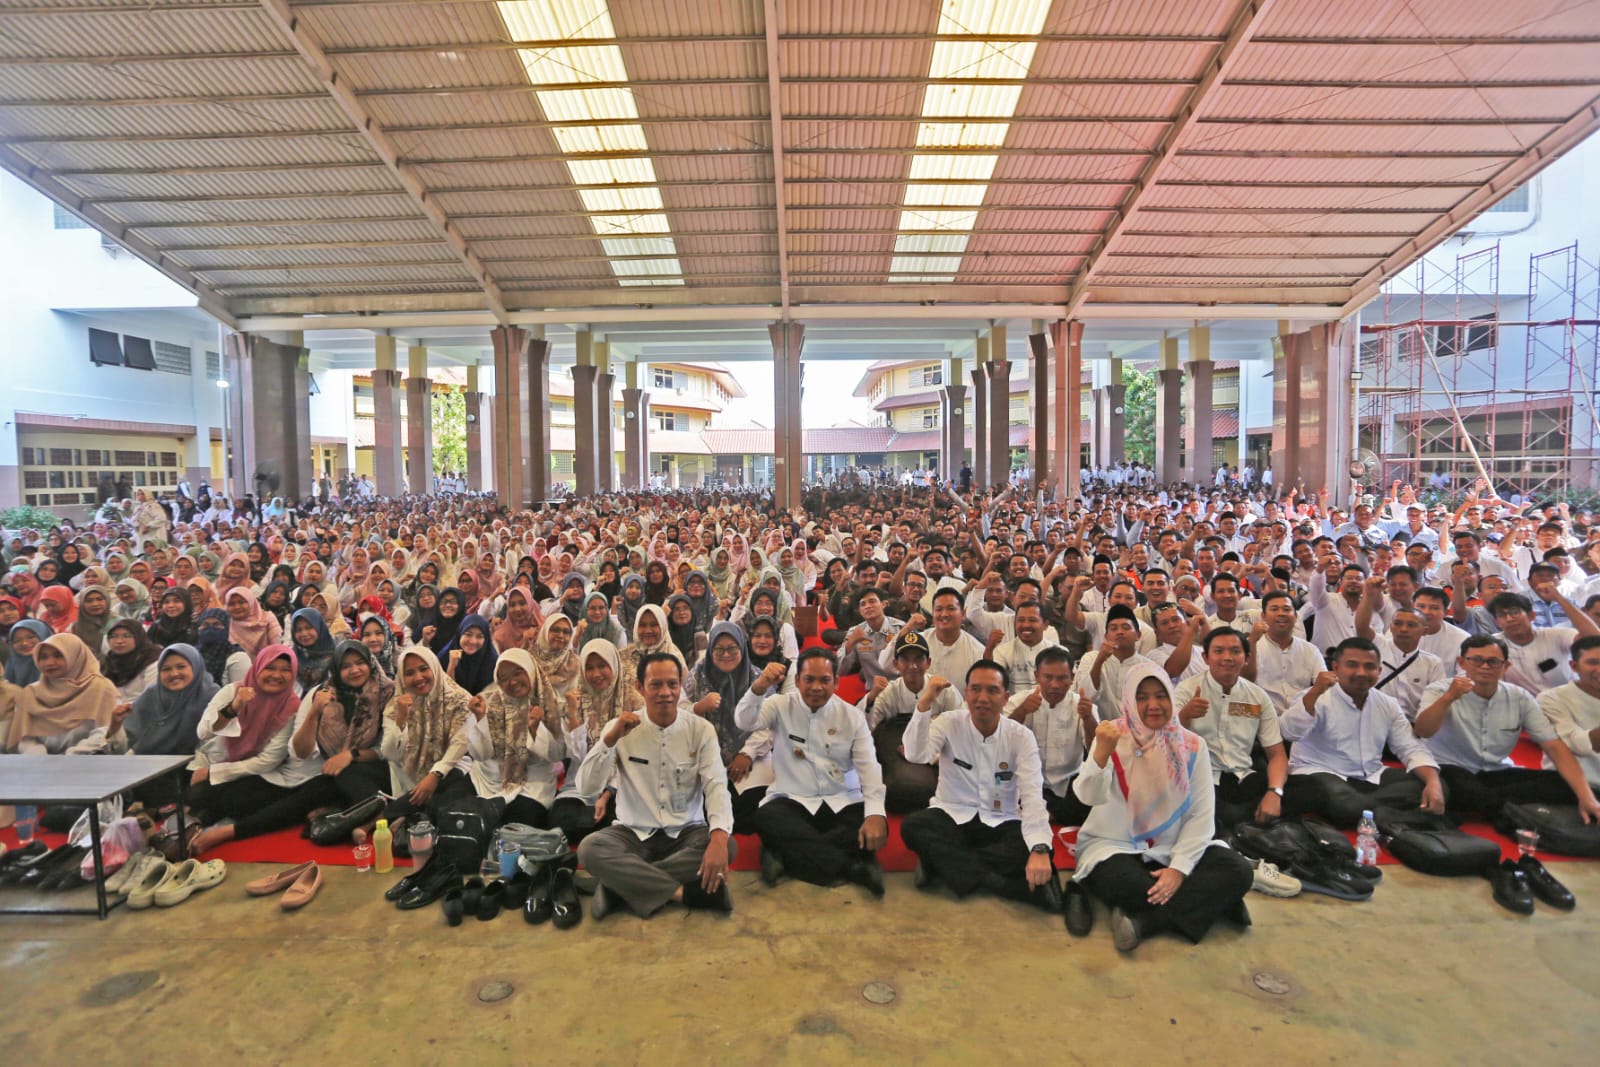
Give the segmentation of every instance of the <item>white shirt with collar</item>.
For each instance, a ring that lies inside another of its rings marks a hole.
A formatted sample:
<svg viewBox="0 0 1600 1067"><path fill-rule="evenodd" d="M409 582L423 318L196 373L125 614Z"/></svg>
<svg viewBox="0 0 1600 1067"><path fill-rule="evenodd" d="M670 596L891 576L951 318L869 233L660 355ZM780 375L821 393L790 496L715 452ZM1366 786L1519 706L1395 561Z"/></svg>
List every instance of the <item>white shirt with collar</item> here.
<svg viewBox="0 0 1600 1067"><path fill-rule="evenodd" d="M852 804L863 803L865 816L884 815L885 786L865 718L857 708L834 695L819 709L812 710L797 692L766 697L747 691L735 711L735 724L744 731L770 730L773 741L774 780L760 804L781 798L793 799L813 815L823 805L836 812Z"/></svg>
<svg viewBox="0 0 1600 1067"><path fill-rule="evenodd" d="M609 785L616 785L616 819L643 840L660 830L675 839L689 826L706 825L712 830L732 831L732 807L715 728L700 716L678 714L670 725L660 728L642 711L640 724L611 747L602 736L594 740L576 774L578 794L591 801Z"/></svg>
<svg viewBox="0 0 1600 1067"><path fill-rule="evenodd" d="M1207 700L1208 712L1183 724L1185 728L1199 735L1206 742L1215 786L1224 772L1242 779L1254 772L1252 750L1258 739L1263 749L1282 742L1277 711L1269 694L1259 686L1241 677L1226 691L1207 669L1187 678L1176 686L1174 701L1175 713L1198 694Z"/></svg>
<svg viewBox="0 0 1600 1067"><path fill-rule="evenodd" d="M1438 632L1431 634L1424 634L1418 646L1438 658L1442 664L1447 664L1453 667L1460 654L1460 645L1469 635L1465 630L1447 621L1442 621Z"/></svg>
<svg viewBox="0 0 1600 1067"><path fill-rule="evenodd" d="M1586 693L1574 682L1548 690L1538 695L1537 701L1558 737L1573 754L1583 769L1586 778L1595 789L1600 789L1600 757L1591 738L1591 731L1600 726L1600 699ZM1544 761L1545 768L1550 769L1553 765L1547 755Z"/></svg>
<svg viewBox="0 0 1600 1067"><path fill-rule="evenodd" d="M1373 640L1380 652L1380 674L1381 692L1395 699L1408 719L1414 721L1421 708L1425 706L1424 691L1446 675L1443 663L1419 644L1414 653L1405 653L1398 648L1392 636L1387 633L1378 633ZM1404 665L1404 670L1394 673Z"/></svg>
<svg viewBox="0 0 1600 1067"><path fill-rule="evenodd" d="M1341 686L1335 685L1315 700L1315 715L1306 711L1301 701L1296 699L1280 719L1281 736L1292 743L1289 774L1327 773L1377 784L1384 770L1383 753L1386 744L1403 762L1409 772L1421 767L1437 767L1437 763L1412 730L1397 701L1376 689L1369 691L1363 708L1358 708Z"/></svg>
<svg viewBox="0 0 1600 1067"><path fill-rule="evenodd" d="M1083 763L1086 743L1081 719L1078 714L1079 694L1075 688L1069 688L1061 701L1053 705L1047 703L1041 694L1039 706L1027 719L1024 725L1031 731L1037 743L1041 760L1044 785L1054 796L1066 798L1073 778L1079 771ZM1008 718L1035 690L1031 688L1026 691L1020 691L1007 702L1004 713Z"/></svg>
<svg viewBox="0 0 1600 1067"><path fill-rule="evenodd" d="M1282 648L1268 635L1255 644L1253 654L1256 659L1256 684L1267 692L1280 716L1314 683L1317 675L1326 668L1324 656L1309 641L1297 636L1292 638L1288 648Z"/></svg>
<svg viewBox="0 0 1600 1067"><path fill-rule="evenodd" d="M1571 646L1580 634L1573 627L1536 627L1531 641L1526 644L1518 644L1502 633L1509 652L1509 665L1504 677L1505 681L1521 687L1536 695L1548 689L1567 684L1573 680L1569 666Z"/></svg>
<svg viewBox="0 0 1600 1067"><path fill-rule="evenodd" d="M915 712L922 690L912 692L902 676L889 683L876 699L872 699L868 708L870 691L856 707L864 713L869 731L874 731L884 722L902 715L910 715ZM952 685L933 698L930 711L935 718L946 712L962 706L960 697L956 687Z"/></svg>
<svg viewBox="0 0 1600 1067"><path fill-rule="evenodd" d="M501 797L509 801L519 796L526 796L548 808L555 798L556 788L554 764L565 758L566 748L564 742L554 736L546 723L542 721L535 731L530 731L525 746L529 754L523 783L519 785L505 783L500 762L496 757L487 715L481 718L470 712L456 733L466 746L467 761L463 765L479 797Z"/></svg>
<svg viewBox="0 0 1600 1067"><path fill-rule="evenodd" d="M964 685L967 671L972 664L984 656L985 645L963 631L958 633L954 642L946 646L938 637L935 629L930 628L921 632L928 646L930 661L927 673L931 676L942 676L959 687ZM893 643L889 643L880 654L879 664L887 670L893 666Z"/></svg>
<svg viewBox="0 0 1600 1067"><path fill-rule="evenodd" d="M994 659L1006 669L1010 680L1012 693L1020 694L1031 690L1036 684L1036 656L1047 648L1058 647L1059 643L1054 637L1054 632L1048 629L1037 645L1029 646L1015 636L998 646L994 653Z"/></svg>
<svg viewBox="0 0 1600 1067"><path fill-rule="evenodd" d="M237 761L227 761L225 739L242 736L242 724L237 716L224 717L221 713L235 699L235 686L225 686L215 694L205 710L197 729L199 752L208 768L208 780L215 786L254 775L275 786L290 788L311 780L320 773L323 760L316 748L305 760L295 756L290 743L293 734L312 712L310 697L302 699L296 714L270 737L266 739L256 754Z"/></svg>
<svg viewBox="0 0 1600 1067"><path fill-rule="evenodd" d="M1460 767L1475 773L1515 766L1509 756L1524 732L1538 745L1557 739L1556 732L1533 695L1519 686L1502 682L1488 700L1470 691L1452 701L1438 731L1423 741L1429 751L1440 764ZM1441 679L1429 688L1423 697L1424 705L1431 704L1443 696L1451 679Z"/></svg>
<svg viewBox="0 0 1600 1067"><path fill-rule="evenodd" d="M1121 706L1122 680L1126 671L1137 662L1155 662L1137 651L1125 660L1119 660L1115 655L1109 656L1101 666L1101 680L1098 686L1093 681L1093 667L1099 652L1090 651L1080 661L1074 681L1074 688L1094 702L1098 716L1103 722L1121 717Z"/></svg>
<svg viewBox="0 0 1600 1067"><path fill-rule="evenodd" d="M908 761L940 765L938 786L930 807L943 811L960 825L977 818L990 828L1020 819L1023 839L1030 848L1051 843L1051 833L1043 798L1043 777L1037 742L1031 730L1002 714L995 731L985 738L972 723L970 710L962 708L935 719L929 713L915 712L902 740Z"/></svg>

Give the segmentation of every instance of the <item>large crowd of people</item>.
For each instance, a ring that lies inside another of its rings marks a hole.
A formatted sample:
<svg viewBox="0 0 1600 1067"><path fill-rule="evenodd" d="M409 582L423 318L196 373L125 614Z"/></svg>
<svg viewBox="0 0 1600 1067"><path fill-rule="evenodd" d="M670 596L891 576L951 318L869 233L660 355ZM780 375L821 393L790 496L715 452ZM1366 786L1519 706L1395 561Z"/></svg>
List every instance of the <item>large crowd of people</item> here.
<svg viewBox="0 0 1600 1067"><path fill-rule="evenodd" d="M1326 493L1276 492L1256 478L1162 487L1139 476L1105 476L1065 503L1009 485L988 491L861 480L806 488L803 506L783 512L765 494L704 491L621 493L514 511L487 495L386 500L364 493L230 514L139 501L92 524L6 532L0 599L0 748L12 752L191 755L192 853L368 805L359 833L383 817L399 841L407 823L487 801L499 822L560 831L596 884L591 912L654 913L669 903L731 911L726 875L738 833L760 837L762 877L884 890L879 860L893 813L918 864L916 885L1032 902L1086 934L1098 898L1120 949L1161 931L1198 941L1217 920L1247 925L1246 893L1278 891L1287 876L1228 847L1232 827L1310 814L1347 829L1376 806L1491 818L1513 801L1576 805L1585 822L1600 816L1600 518L1557 503L1508 504L1478 485L1451 510L1398 485L1339 510ZM437 860L407 876L406 893L446 894L451 876ZM1079 827L1070 879L1057 876L1053 827ZM1544 751L1544 769L1513 767L1508 757L1524 736ZM153 811L181 798L157 782L132 798ZM1549 874L1528 856L1523 874L1538 886Z"/></svg>

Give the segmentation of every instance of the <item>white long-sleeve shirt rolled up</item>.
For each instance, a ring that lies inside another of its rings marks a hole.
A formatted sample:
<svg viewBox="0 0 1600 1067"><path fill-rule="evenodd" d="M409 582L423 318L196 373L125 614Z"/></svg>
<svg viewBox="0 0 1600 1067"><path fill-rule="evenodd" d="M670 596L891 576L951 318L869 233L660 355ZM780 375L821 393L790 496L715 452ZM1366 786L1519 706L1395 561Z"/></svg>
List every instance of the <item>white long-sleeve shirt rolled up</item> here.
<svg viewBox="0 0 1600 1067"><path fill-rule="evenodd" d="M854 706L835 696L816 711L808 707L797 692L762 697L748 691L735 710L735 724L742 730L765 730L771 733L774 780L760 803L786 797L800 804L813 814L825 803L834 812L855 803L863 803L865 816L884 815L885 786L864 715Z"/></svg>
<svg viewBox="0 0 1600 1067"><path fill-rule="evenodd" d="M1398 702L1375 688L1368 692L1364 706L1359 709L1340 686L1335 685L1315 700L1315 716L1306 711L1301 700L1294 701L1280 719L1281 736L1292 743L1289 774L1330 773L1346 778L1357 778L1376 784L1385 768L1382 757L1385 744L1401 759L1409 772L1421 767L1437 767L1437 763L1414 733Z"/></svg>
<svg viewBox="0 0 1600 1067"><path fill-rule="evenodd" d="M1037 742L1028 727L1002 716L995 731L986 738L973 725L969 709L960 708L934 719L931 713L916 711L902 739L908 761L939 765L939 785L930 806L943 811L959 824L976 817L989 827L1020 819L1023 838L1030 848L1051 842L1050 826L1043 800L1043 776Z"/></svg>
<svg viewBox="0 0 1600 1067"><path fill-rule="evenodd" d="M1101 862L1112 855L1135 854L1188 875L1215 838L1215 796L1208 750L1203 743L1195 753L1189 776L1189 806L1180 820L1152 839L1132 840L1128 834L1132 820L1125 795L1116 785L1116 777L1108 759L1106 767L1089 757L1072 785L1079 799L1092 808L1078 834L1073 881L1082 881Z"/></svg>
<svg viewBox="0 0 1600 1067"><path fill-rule="evenodd" d="M669 726L659 727L643 714L639 725L612 746L603 737L595 738L576 774L578 794L591 801L608 785L616 786L617 820L643 840L660 829L675 839L688 826L706 825L712 830L732 831L731 799L714 726L700 717L678 714Z"/></svg>

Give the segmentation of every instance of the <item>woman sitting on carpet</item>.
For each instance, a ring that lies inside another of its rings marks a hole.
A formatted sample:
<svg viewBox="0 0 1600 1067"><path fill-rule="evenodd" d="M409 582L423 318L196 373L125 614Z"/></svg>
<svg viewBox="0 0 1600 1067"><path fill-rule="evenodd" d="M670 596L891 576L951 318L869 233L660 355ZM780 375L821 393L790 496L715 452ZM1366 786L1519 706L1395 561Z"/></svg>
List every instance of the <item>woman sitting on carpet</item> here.
<svg viewBox="0 0 1600 1067"><path fill-rule="evenodd" d="M549 825L548 812L556 793L555 767L565 756L566 702L559 698L525 650L515 647L499 658L494 667L494 684L469 701L469 714L458 729L453 747L463 747L470 758L466 771L477 796L507 801L501 820L543 828Z"/></svg>
<svg viewBox="0 0 1600 1067"><path fill-rule="evenodd" d="M198 743L198 726L205 710L220 688L205 670L204 662L197 648L180 642L165 649L158 663L158 682L130 704L120 704L114 709L107 739L109 752L143 755L193 755ZM134 797L152 810L177 801L177 788L165 775L134 790Z"/></svg>
<svg viewBox="0 0 1600 1067"><path fill-rule="evenodd" d="M197 621L197 647L201 654L206 671L218 686L239 684L251 668L251 658L240 646L232 642L230 634L231 620L227 612L219 608L211 608L200 615Z"/></svg>
<svg viewBox="0 0 1600 1067"><path fill-rule="evenodd" d="M644 705L636 685L622 674L618 649L608 641L596 640L585 644L578 657L582 666L579 683L566 697L565 719L575 725L566 731L567 756L570 762L566 783L551 808L551 824L561 828L574 846L588 834L607 825L614 813L589 804L575 790L575 771L587 752L590 738L599 738L610 721L623 711L636 711Z"/></svg>
<svg viewBox="0 0 1600 1067"><path fill-rule="evenodd" d="M393 831L412 815L425 810L438 810L450 801L474 793L471 781L457 766L466 750L458 740L459 731L468 714L469 695L448 677L431 648L421 645L405 649L400 655L398 689L385 710L381 749L390 771L392 801L385 812Z"/></svg>
<svg viewBox="0 0 1600 1067"><path fill-rule="evenodd" d="M118 701L115 688L100 673L94 656L78 637L68 633L49 636L32 652L39 678L15 694L5 751L29 755L61 754L97 729L109 728ZM14 646L18 633L14 627L13 638Z"/></svg>
<svg viewBox="0 0 1600 1067"><path fill-rule="evenodd" d="M1217 919L1224 916L1242 926L1250 925L1244 899L1254 879L1250 863L1214 838L1214 791L1208 751L1202 738L1181 726L1176 716L1171 681L1160 666L1142 661L1129 668L1122 689L1121 718L1099 723L1090 755L1073 783L1079 799L1093 808L1079 833L1073 882L1110 906L1113 938L1119 951L1132 951L1146 935L1171 930L1198 944Z"/></svg>
<svg viewBox="0 0 1600 1067"><path fill-rule="evenodd" d="M157 665L161 649L150 639L142 624L129 620L121 620L111 624L106 633L107 652L99 668L101 673L114 685L119 703L132 703L137 697L156 683Z"/></svg>
<svg viewBox="0 0 1600 1067"><path fill-rule="evenodd" d="M732 794L735 833L756 833L751 821L775 775L770 756L773 745L771 730L752 733L740 729L735 722L735 709L750 687L756 675L748 658L744 633L737 625L724 621L712 626L707 654L683 682L682 697L696 714L710 721L715 727Z"/></svg>

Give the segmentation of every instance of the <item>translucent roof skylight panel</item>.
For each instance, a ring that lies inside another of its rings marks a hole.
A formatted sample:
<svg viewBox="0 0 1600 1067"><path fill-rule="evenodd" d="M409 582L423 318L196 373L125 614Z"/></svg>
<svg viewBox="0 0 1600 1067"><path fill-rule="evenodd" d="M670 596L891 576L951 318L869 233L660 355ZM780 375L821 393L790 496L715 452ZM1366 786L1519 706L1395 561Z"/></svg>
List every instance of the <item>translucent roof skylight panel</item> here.
<svg viewBox="0 0 1600 1067"><path fill-rule="evenodd" d="M907 184L903 201L908 208L915 206L945 207L981 207L987 190L987 185L963 185L932 183L928 184Z"/></svg>
<svg viewBox="0 0 1600 1067"><path fill-rule="evenodd" d="M664 206L659 189L652 187L640 188L582 188L576 191L586 210L592 214L607 212L663 212Z"/></svg>
<svg viewBox="0 0 1600 1067"><path fill-rule="evenodd" d="M612 269L619 275L660 277L671 276L681 276L682 270L679 260L674 257L667 258L640 260L620 260L611 262Z"/></svg>
<svg viewBox="0 0 1600 1067"><path fill-rule="evenodd" d="M918 148L980 149L998 148L1004 145L1010 122L923 122L918 125L916 144Z"/></svg>
<svg viewBox="0 0 1600 1067"><path fill-rule="evenodd" d="M928 275L891 273L888 279L890 283L920 283L941 284L955 282L955 274L939 275Z"/></svg>
<svg viewBox="0 0 1600 1067"><path fill-rule="evenodd" d="M584 186L600 186L612 184L629 184L654 183L657 179L652 159L645 157L633 158L591 159L574 159L566 161L573 184Z"/></svg>
<svg viewBox="0 0 1600 1067"><path fill-rule="evenodd" d="M1021 85L999 84L930 84L925 92L921 116L927 119L999 118L1008 119L1014 114L1022 89Z"/></svg>
<svg viewBox="0 0 1600 1067"><path fill-rule="evenodd" d="M678 255L675 240L671 236L651 238L610 238L601 240L601 244L607 256L649 256L672 257Z"/></svg>
<svg viewBox="0 0 1600 1067"><path fill-rule="evenodd" d="M612 152L646 152L649 147L641 125L625 125L601 127L589 126L576 126L554 127L550 132L564 154L571 156Z"/></svg>
<svg viewBox="0 0 1600 1067"><path fill-rule="evenodd" d="M891 273L914 273L918 274L939 273L954 273L959 270L962 258L960 255L949 256L917 255L895 255L892 260L890 269Z"/></svg>
<svg viewBox="0 0 1600 1067"><path fill-rule="evenodd" d="M496 5L513 40L600 39L615 38L615 34L606 0L502 0Z"/></svg>
<svg viewBox="0 0 1600 1067"><path fill-rule="evenodd" d="M638 120L639 116L631 88L621 87L542 90L535 93L540 104L550 122L571 123L598 120Z"/></svg>
<svg viewBox="0 0 1600 1067"><path fill-rule="evenodd" d="M908 207L900 212L899 221L896 228L900 231L917 230L931 230L956 232L969 231L975 227L978 211L962 211L940 210Z"/></svg>
<svg viewBox="0 0 1600 1067"><path fill-rule="evenodd" d="M1013 79L1026 77L1036 46L1036 42L969 41L956 42L941 41L934 45L928 76L931 81L947 78Z"/></svg>
<svg viewBox="0 0 1600 1067"><path fill-rule="evenodd" d="M991 154L953 154L918 154L912 158L908 178L911 182L928 181L987 181L991 179L999 157Z"/></svg>
<svg viewBox="0 0 1600 1067"><path fill-rule="evenodd" d="M595 45L582 47L520 50L519 54L529 78L535 86L585 83L590 82L621 82L629 79L620 48L614 45Z"/></svg>
<svg viewBox="0 0 1600 1067"><path fill-rule="evenodd" d="M1053 0L944 0L941 6L938 35L979 35L990 34L1015 35L1036 35L1041 32Z"/></svg>
<svg viewBox="0 0 1600 1067"><path fill-rule="evenodd" d="M937 254L961 256L965 254L970 238L965 234L936 235L932 234L900 234L895 238L894 253L898 256L912 256Z"/></svg>
<svg viewBox="0 0 1600 1067"><path fill-rule="evenodd" d="M669 233L667 217L663 214L653 213L601 215L590 216L596 234L603 236L662 233Z"/></svg>

